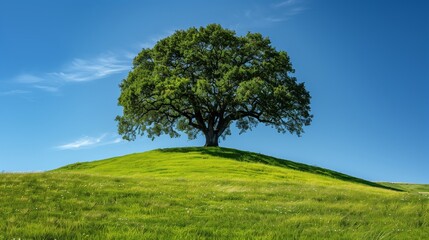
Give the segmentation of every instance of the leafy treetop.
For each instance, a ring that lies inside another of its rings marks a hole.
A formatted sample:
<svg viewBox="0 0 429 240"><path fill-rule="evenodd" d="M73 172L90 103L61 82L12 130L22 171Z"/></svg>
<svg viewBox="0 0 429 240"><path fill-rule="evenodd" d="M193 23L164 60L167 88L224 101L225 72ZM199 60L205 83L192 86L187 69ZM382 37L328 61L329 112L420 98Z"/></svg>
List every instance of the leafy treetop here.
<svg viewBox="0 0 429 240"><path fill-rule="evenodd" d="M305 125L309 125L312 119L310 112L310 95L302 83L297 83L297 79L289 74L294 73L289 57L285 51L277 51L271 44L270 40L257 33L248 33L244 36L238 36L232 31L215 24L203 27L177 31L172 35L161 40L152 48L145 48L134 58L132 70L120 85L121 91L118 104L123 107L123 115L117 117L119 133L127 140L134 140L137 135L147 134L150 139L165 133L173 137L179 136L179 131L186 133L190 139L195 139L200 132L206 137L206 146L218 146L219 138L231 134L230 127L234 122L241 133L250 130L260 122L275 128L281 133L290 132L300 136Z"/></svg>

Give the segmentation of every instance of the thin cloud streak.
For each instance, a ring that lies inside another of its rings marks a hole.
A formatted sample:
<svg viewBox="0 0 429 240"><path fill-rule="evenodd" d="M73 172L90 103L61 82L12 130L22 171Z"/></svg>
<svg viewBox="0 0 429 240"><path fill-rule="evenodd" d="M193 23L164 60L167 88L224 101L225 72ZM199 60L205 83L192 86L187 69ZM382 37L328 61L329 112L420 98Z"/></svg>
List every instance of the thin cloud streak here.
<svg viewBox="0 0 429 240"><path fill-rule="evenodd" d="M256 27L260 28L262 27L266 27L284 22L299 14L303 13L307 9L302 5L304 5L303 1L299 0L287 0L275 4L257 5L252 8L246 9L239 15L240 19L240 23L236 24L236 28L245 28L247 31L249 28Z"/></svg>
<svg viewBox="0 0 429 240"><path fill-rule="evenodd" d="M99 137L92 137L86 136L78 139L72 142L55 147L56 149L61 150L76 150L81 149L98 147L107 145L116 144L122 142L122 139L118 137L112 138L111 134L104 134Z"/></svg>
<svg viewBox="0 0 429 240"><path fill-rule="evenodd" d="M272 5L272 8L277 10L281 12L284 17L281 19L286 20L287 20L287 17L289 17L297 15L303 12L305 9L306 8L302 7L302 1L298 0L288 0L284 1L274 5ZM278 18L272 18L275 19L280 19Z"/></svg>
<svg viewBox="0 0 429 240"><path fill-rule="evenodd" d="M39 85L35 85L32 87L48 92L58 92L59 90L59 88L57 87L49 86Z"/></svg>
<svg viewBox="0 0 429 240"><path fill-rule="evenodd" d="M44 78L30 74L23 74L16 76L14 79L15 82L22 83L38 83L44 81Z"/></svg>
<svg viewBox="0 0 429 240"><path fill-rule="evenodd" d="M0 92L0 96L8 96L17 95L30 93L30 91L20 90L9 90L11 91Z"/></svg>
<svg viewBox="0 0 429 240"><path fill-rule="evenodd" d="M86 82L106 78L113 75L125 72L131 69L131 63L130 59L131 53L127 53L121 54L111 54L113 53L106 54L90 59L75 58L63 68L58 71L36 75L28 73L18 75L11 80L15 83L26 85L30 88L52 93L59 92L65 84L70 83ZM24 93L28 93L31 91L13 90L5 92L0 92L0 96L11 95L15 95Z"/></svg>
<svg viewBox="0 0 429 240"><path fill-rule="evenodd" d="M70 143L65 144L57 147L58 149L63 150L79 149L79 148L92 146L99 143L102 139L103 138L94 138L86 136Z"/></svg>
<svg viewBox="0 0 429 240"><path fill-rule="evenodd" d="M289 6L296 4L299 1L295 0L287 0L282 2L281 2L273 5L273 7L277 8Z"/></svg>
<svg viewBox="0 0 429 240"><path fill-rule="evenodd" d="M107 77L114 74L120 73L126 71L130 69L130 65L126 61L120 60L114 56L107 56L103 57L99 57L94 59L87 60L83 59L74 59L70 65L63 71L51 73L52 76L57 77L65 81L70 82L82 82L95 80Z"/></svg>

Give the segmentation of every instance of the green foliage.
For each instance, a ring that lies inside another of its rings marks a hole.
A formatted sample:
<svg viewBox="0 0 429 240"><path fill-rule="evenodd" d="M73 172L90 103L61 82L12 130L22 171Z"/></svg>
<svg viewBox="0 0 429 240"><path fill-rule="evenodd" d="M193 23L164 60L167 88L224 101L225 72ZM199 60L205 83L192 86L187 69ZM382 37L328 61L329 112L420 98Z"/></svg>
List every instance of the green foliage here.
<svg viewBox="0 0 429 240"><path fill-rule="evenodd" d="M177 31L172 35L159 41L153 48L144 49L134 58L133 69L121 84L121 93L118 104L123 107L123 116L117 116L119 133L127 140L134 140L137 135L147 134L150 139L165 133L173 137L179 136L179 131L186 133L191 140L199 133L204 134L207 140L206 145L217 146L219 137L229 135L231 123L236 122L237 127L243 132L251 129L259 122L275 127L281 133L290 132L299 135L303 132L303 126L310 124L312 117L310 113L310 96L303 83L297 83L296 78L289 75L295 71L286 52L277 50L271 46L270 40L257 33L249 33L244 36L236 36L235 32L223 28L219 25L213 24L206 27Z"/></svg>
<svg viewBox="0 0 429 240"><path fill-rule="evenodd" d="M429 233L429 195L394 191L371 186L351 180L345 181L325 175L309 172L298 163L294 169L283 166L274 166L271 158L262 155L221 148L190 148L186 149L164 149L87 163L74 164L47 173L15 174L0 174L0 239L194 239L426 239Z"/></svg>

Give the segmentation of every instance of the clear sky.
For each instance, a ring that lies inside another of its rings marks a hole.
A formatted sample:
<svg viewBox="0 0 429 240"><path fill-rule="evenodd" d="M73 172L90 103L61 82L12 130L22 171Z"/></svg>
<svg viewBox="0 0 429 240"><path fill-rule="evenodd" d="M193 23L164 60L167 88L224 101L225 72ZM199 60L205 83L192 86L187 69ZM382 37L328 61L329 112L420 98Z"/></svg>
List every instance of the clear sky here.
<svg viewBox="0 0 429 240"><path fill-rule="evenodd" d="M203 136L190 142L185 136L177 139L161 137L153 141L145 137L132 142L121 141L116 132L115 116L121 113L121 108L116 105L119 92L118 85L130 69L132 58L144 47L148 47L177 30L217 23L242 35L248 32L259 32L269 37L276 49L288 51L296 71L295 76L306 85L312 96L313 123L301 137L278 134L274 129L260 125L254 131L239 135L235 130L220 146L253 151L327 168L375 181L384 181L429 183L429 2L422 0L364 0L360 1L328 0L225 1L95 0L58 0L2 0L0 4L0 171L36 171L53 169L74 162L100 159L159 148L185 146L200 146L204 144Z"/></svg>

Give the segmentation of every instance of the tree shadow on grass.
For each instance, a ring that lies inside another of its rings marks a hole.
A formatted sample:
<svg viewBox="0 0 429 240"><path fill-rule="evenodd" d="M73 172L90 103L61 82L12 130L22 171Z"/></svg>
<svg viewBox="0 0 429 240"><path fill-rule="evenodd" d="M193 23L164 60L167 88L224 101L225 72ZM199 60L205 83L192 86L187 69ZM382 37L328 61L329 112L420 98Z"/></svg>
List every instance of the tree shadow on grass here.
<svg viewBox="0 0 429 240"><path fill-rule="evenodd" d="M349 182L358 183L370 186L375 187L398 191L403 191L403 190L383 185L373 182L358 178L338 172L327 169L286 160L268 156L261 154L238 150L229 148L213 147L188 147L186 148L175 148L159 149L163 152L186 153L196 152L212 156L225 158L245 162L252 162L261 163L274 166L284 167L300 171L323 175Z"/></svg>

